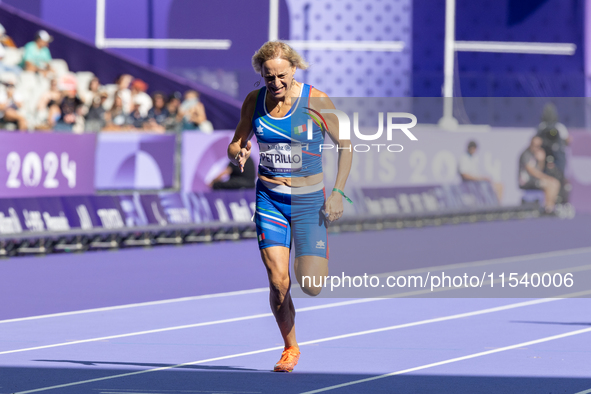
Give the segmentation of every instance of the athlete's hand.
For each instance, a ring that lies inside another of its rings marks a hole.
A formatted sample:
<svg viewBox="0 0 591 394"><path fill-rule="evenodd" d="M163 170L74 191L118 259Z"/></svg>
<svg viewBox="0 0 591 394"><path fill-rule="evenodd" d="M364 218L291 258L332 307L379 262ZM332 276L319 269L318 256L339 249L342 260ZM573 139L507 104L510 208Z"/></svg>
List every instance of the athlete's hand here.
<svg viewBox="0 0 591 394"><path fill-rule="evenodd" d="M343 197L337 192L332 192L330 196L326 199L324 212L326 217L330 222L338 220L343 214L343 200L342 202Z"/></svg>
<svg viewBox="0 0 591 394"><path fill-rule="evenodd" d="M245 147L241 148L240 152L236 155L235 160L235 164L240 167L241 172L245 171L244 170L244 166L249 157L250 157L252 144L251 141L247 141L247 143Z"/></svg>

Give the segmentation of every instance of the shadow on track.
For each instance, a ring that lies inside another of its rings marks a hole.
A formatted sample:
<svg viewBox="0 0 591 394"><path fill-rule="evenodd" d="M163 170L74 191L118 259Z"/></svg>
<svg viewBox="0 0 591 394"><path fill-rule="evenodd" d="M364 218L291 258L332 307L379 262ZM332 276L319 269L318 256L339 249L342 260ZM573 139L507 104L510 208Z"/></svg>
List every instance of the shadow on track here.
<svg viewBox="0 0 591 394"><path fill-rule="evenodd" d="M343 383L371 377L366 374L347 374L299 373L283 374L266 371L247 371L230 366L206 367L162 371L59 388L41 392L65 394L75 394L128 393L147 392L151 394L210 393L218 392L231 393L278 393L295 394ZM545 393L575 393L591 388L591 379L565 378L498 377L464 376L412 375L400 375L342 388L328 393L391 393L404 394L419 393L424 394L457 393L518 393L522 394ZM142 369L105 369L95 366L99 364L109 364L126 365L121 363L73 361L82 367L76 368L32 368L4 367L0 368L0 393L5 394L121 374ZM140 366L156 366L161 364L148 364L128 363ZM68 360L60 360L64 362L72 362Z"/></svg>

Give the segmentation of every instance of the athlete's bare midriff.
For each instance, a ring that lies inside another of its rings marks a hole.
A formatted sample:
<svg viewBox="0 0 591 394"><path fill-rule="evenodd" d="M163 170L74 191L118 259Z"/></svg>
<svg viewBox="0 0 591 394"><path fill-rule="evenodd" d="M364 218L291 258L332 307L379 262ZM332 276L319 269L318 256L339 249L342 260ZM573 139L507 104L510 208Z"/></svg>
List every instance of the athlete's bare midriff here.
<svg viewBox="0 0 591 394"><path fill-rule="evenodd" d="M271 183L279 184L293 187L297 187L310 186L315 185L323 181L323 173L300 177L287 178L281 177L270 177L258 174L260 179Z"/></svg>

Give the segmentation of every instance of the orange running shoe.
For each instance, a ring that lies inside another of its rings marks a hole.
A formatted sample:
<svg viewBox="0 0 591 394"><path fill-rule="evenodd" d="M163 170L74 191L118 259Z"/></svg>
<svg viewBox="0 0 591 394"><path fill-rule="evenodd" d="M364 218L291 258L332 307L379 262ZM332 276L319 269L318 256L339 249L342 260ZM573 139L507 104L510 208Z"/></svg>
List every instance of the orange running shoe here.
<svg viewBox="0 0 591 394"><path fill-rule="evenodd" d="M275 364L274 369L275 372L292 372L295 365L297 365L300 355L299 349L295 346L291 346L289 347L285 347L280 360Z"/></svg>

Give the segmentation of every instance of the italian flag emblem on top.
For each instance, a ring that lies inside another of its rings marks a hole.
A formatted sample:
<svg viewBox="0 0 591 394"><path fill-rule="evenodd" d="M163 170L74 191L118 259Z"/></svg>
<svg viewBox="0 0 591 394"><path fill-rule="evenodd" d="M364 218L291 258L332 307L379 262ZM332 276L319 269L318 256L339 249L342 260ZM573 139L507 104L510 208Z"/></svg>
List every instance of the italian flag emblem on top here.
<svg viewBox="0 0 591 394"><path fill-rule="evenodd" d="M299 126L294 128L294 131L296 135L302 134L303 133L307 131L306 126L305 124Z"/></svg>

